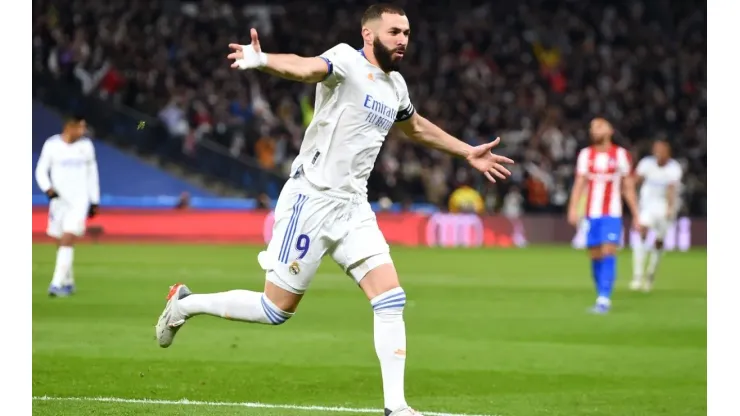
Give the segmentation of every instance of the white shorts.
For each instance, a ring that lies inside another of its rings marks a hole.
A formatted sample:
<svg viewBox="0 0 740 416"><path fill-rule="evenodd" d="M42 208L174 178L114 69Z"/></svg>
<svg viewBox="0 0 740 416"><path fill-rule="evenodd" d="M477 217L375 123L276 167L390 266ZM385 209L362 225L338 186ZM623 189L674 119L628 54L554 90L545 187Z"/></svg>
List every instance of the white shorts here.
<svg viewBox="0 0 740 416"><path fill-rule="evenodd" d="M674 224L675 220L667 215L667 206L655 206L653 207L647 207L641 210L639 220L640 225L654 231L657 240L663 240L667 232Z"/></svg>
<svg viewBox="0 0 740 416"><path fill-rule="evenodd" d="M374 212L365 198L344 198L328 195L316 188L303 177L289 179L279 196L274 214L273 234L266 250L258 255L259 264L267 273L267 279L278 286L293 293L301 294L308 288L325 254L329 254L338 265L358 284L371 269L391 262L388 245L378 226Z"/></svg>
<svg viewBox="0 0 740 416"><path fill-rule="evenodd" d="M84 204L73 204L56 198L51 200L49 208L48 218L47 235L53 238L59 239L64 234L68 233L80 237L85 234L87 216L90 205Z"/></svg>

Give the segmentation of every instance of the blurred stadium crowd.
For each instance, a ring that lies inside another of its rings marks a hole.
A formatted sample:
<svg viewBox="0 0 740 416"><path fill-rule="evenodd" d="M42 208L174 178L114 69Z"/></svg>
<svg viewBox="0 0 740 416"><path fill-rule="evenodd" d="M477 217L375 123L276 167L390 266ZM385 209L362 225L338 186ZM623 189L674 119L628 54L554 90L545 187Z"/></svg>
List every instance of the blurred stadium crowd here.
<svg viewBox="0 0 740 416"><path fill-rule="evenodd" d="M500 151L520 161L509 183L489 187L460 162L392 137L385 144L369 186L372 201L384 196L396 201L427 201L445 207L451 191L465 183L481 192L487 212L559 212L566 205L577 151L587 143L588 120L599 114L611 119L618 131L617 142L631 150L635 159L645 155L653 138L668 138L685 170L683 195L684 211L706 216L706 3L695 0L604 0L597 2L573 0L522 0L514 3L471 0L424 2L408 0L394 3L404 6L412 24L411 45L402 71L419 112L460 138L474 145L500 136L505 144ZM266 169L286 172L300 145L303 128L311 119L314 87L280 80L260 73L232 71L226 59L228 42L248 43L250 26L259 29L263 51L315 56L341 41L360 48L359 19L369 2L344 0L304 1L269 1L259 5L220 0L187 1L169 0L71 0L66 2L34 1L34 71L48 72L87 93L158 116L172 136L185 143L210 139L228 148L232 155L253 158Z"/></svg>

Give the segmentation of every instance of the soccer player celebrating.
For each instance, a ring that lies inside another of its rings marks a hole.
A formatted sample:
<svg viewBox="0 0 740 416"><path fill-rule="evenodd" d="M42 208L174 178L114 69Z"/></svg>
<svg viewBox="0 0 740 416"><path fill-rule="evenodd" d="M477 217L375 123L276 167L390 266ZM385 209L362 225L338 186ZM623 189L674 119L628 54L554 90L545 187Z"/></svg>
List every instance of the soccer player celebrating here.
<svg viewBox="0 0 740 416"><path fill-rule="evenodd" d="M682 177L682 169L679 163L671 157L671 149L669 143L663 139L654 142L652 151L653 155L644 158L638 163L635 174L637 183L641 183L640 196L640 212L639 221L642 228L639 240L633 249L633 279L630 285L631 290L639 290L650 291L653 285L657 268L662 255L663 240L667 231L675 221L678 210L678 190ZM650 257L647 268L647 280L644 274L647 248L645 240L648 228L655 233L655 242L650 252Z"/></svg>
<svg viewBox="0 0 740 416"><path fill-rule="evenodd" d="M403 314L407 296L401 285L386 242L367 199L367 181L388 131L395 125L416 142L463 158L494 183L494 177L504 179L511 174L503 165L514 163L510 159L491 153L500 140L473 147L450 135L417 113L410 100L406 84L398 69L408 47L410 31L409 22L402 8L389 5L373 5L367 9L361 20L362 48L358 50L341 43L317 57L304 57L288 54L267 54L261 50L256 29L251 29L251 45L230 44L233 69L255 69L287 79L316 84L315 115L306 130L300 152L293 164L291 177L282 190L276 205L273 237L266 250L260 253L257 260L266 273L264 292L239 290L210 294L192 294L186 286L178 283L171 287L166 306L156 326L156 334L160 346L167 347L187 319L202 314L267 325L280 325L292 317L324 256L329 255L364 292L373 310L375 349L380 362L386 415L397 416L420 415L408 406L404 392L406 334Z"/></svg>
<svg viewBox="0 0 740 416"><path fill-rule="evenodd" d="M98 171L94 147L90 139L83 137L86 131L86 122L83 116L72 116L66 120L62 133L49 137L43 145L35 173L35 178L40 189L45 192L50 200L47 234L57 240L58 247L54 272L48 294L53 297L67 296L74 292L73 263L75 240L85 234L86 219L96 215L100 197Z"/></svg>
<svg viewBox="0 0 740 416"><path fill-rule="evenodd" d="M568 220L574 226L578 226L579 218L577 206L585 187L588 186L586 217L588 221L587 246L591 255L592 274L598 296L592 311L596 313L607 313L611 306L611 297L617 273L615 254L621 238L622 228L622 194L637 224L637 204L634 180L631 175L631 159L626 149L612 143L613 128L609 122L602 118L596 118L590 123L591 146L582 150L577 157L576 178L569 203Z"/></svg>

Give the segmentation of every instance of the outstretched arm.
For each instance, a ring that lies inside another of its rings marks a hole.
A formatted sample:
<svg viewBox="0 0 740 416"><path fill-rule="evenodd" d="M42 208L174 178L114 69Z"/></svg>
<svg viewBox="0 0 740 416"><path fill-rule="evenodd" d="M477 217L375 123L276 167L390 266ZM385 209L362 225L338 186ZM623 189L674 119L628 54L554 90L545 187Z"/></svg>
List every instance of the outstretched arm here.
<svg viewBox="0 0 740 416"><path fill-rule="evenodd" d="M515 163L511 159L491 153L491 149L499 144L500 139L478 146L471 146L452 136L425 118L414 112L410 117L397 123L399 127L410 139L428 147L443 151L452 155L464 158L476 169L482 173L492 182L496 182L493 176L504 179L512 173L503 165Z"/></svg>
<svg viewBox="0 0 740 416"><path fill-rule="evenodd" d="M466 158L474 147L450 135L430 121L417 113L413 113L409 118L396 124L410 139L419 143L427 147L433 148L458 157Z"/></svg>
<svg viewBox="0 0 740 416"><path fill-rule="evenodd" d="M316 83L325 79L330 72L331 62L321 57L303 57L293 54L267 54L261 51L256 29L251 29L251 45L228 44L235 51L227 56L235 61L230 67L244 70L253 68L285 79L308 83Z"/></svg>

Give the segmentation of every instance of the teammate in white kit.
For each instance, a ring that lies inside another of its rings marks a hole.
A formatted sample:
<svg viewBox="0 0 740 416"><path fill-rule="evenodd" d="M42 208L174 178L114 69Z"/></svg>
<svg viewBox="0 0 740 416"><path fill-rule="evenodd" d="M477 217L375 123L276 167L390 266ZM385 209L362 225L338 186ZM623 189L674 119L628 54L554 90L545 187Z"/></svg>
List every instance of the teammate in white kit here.
<svg viewBox="0 0 740 416"><path fill-rule="evenodd" d="M631 175L631 159L628 151L612 142L613 126L604 118L596 118L591 122L590 129L593 145L584 149L577 155L576 178L572 191L567 220L574 226L578 226L580 221L577 208L582 194L587 186L586 217L588 221L587 242L591 258L592 275L597 292L597 300L592 312L602 314L608 312L611 307L611 297L617 275L616 252L622 233L622 195L635 219L637 216L637 205L634 181Z"/></svg>
<svg viewBox="0 0 740 416"><path fill-rule="evenodd" d="M409 22L402 9L388 5L374 5L367 9L362 18L363 48L358 50L341 43L317 57L302 57L284 54L266 54L261 51L256 30L251 30L251 45L228 45L235 51L227 57L235 61L231 67L241 69L254 68L283 78L317 84L314 118L306 130L300 153L293 164L291 177L285 185L277 202L272 240L257 260L266 273L264 293L242 290L211 294L193 294L181 283L171 287L167 304L156 326L156 333L160 346L169 347L176 333L187 319L199 314L206 314L235 320L272 325L282 324L292 317L324 256L329 255L363 290L373 307L375 348L380 362L386 415L400 416L419 415L406 402L404 392L406 341L403 313L406 297L389 254L389 249L367 199L367 181L384 140L391 127L397 124L412 140L463 158L495 183L494 177L505 178L511 173L502 165L513 163L510 159L492 154L491 150L500 140L473 147L451 136L415 112L403 77L396 71L406 51L410 33Z"/></svg>
<svg viewBox="0 0 740 416"><path fill-rule="evenodd" d="M639 205L640 209L639 221L643 228L639 240L633 249L633 279L630 285L631 289L649 291L653 288L657 268L662 255L663 241L667 231L675 222L679 207L678 193L683 173L680 164L675 160L671 158L671 151L669 143L664 140L658 140L653 144L652 155L644 158L638 163L635 174L637 182L641 184ZM646 274L645 263L648 251L646 240L647 230L652 230L655 236L655 240L651 250Z"/></svg>
<svg viewBox="0 0 740 416"><path fill-rule="evenodd" d="M40 189L45 192L50 200L47 234L57 240L58 246L55 269L49 289L49 296L60 297L71 295L75 290L73 272L74 245L77 238L84 235L86 227L86 219L97 214L100 196L98 170L94 147L90 139L83 137L87 127L83 116L74 116L66 120L62 133L47 139L42 148L35 173L35 178Z"/></svg>

